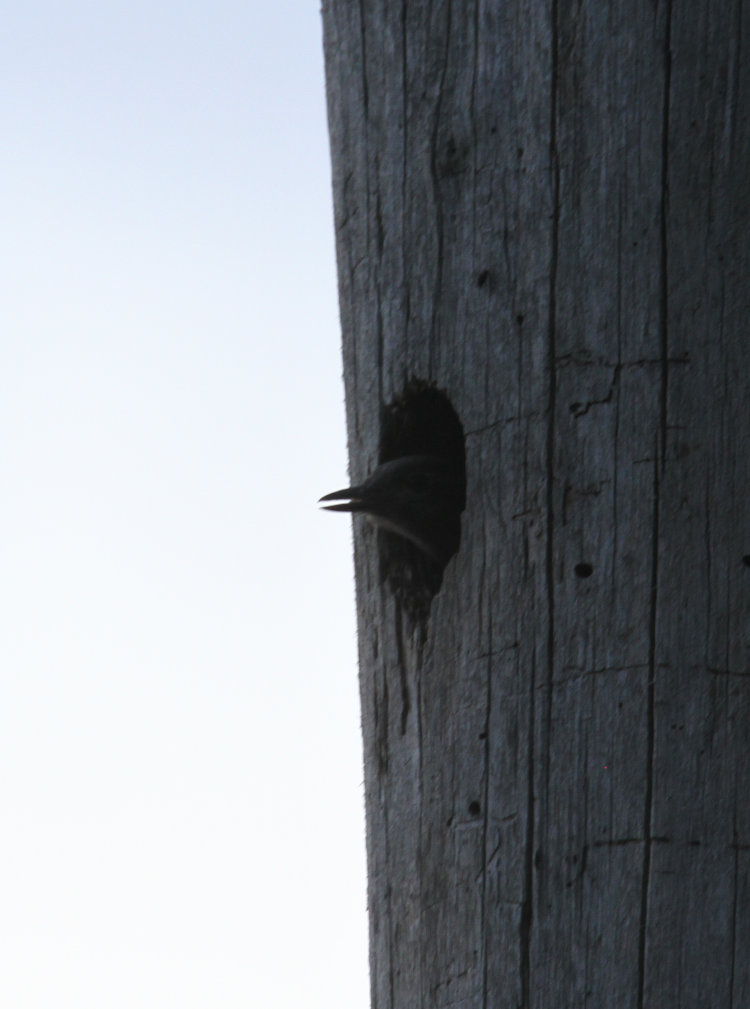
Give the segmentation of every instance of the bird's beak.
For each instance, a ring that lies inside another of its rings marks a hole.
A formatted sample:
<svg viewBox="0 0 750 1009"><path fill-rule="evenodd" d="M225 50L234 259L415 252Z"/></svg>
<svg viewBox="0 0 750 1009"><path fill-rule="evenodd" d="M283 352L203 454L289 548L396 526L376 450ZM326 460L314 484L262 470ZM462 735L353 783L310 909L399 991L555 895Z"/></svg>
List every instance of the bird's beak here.
<svg viewBox="0 0 750 1009"><path fill-rule="evenodd" d="M354 512L362 510L363 506L363 502L360 497L361 493L361 488L357 487L351 487L338 490L325 495L319 499L319 503L329 501L340 501L343 503L328 505L324 505L324 509L339 512Z"/></svg>

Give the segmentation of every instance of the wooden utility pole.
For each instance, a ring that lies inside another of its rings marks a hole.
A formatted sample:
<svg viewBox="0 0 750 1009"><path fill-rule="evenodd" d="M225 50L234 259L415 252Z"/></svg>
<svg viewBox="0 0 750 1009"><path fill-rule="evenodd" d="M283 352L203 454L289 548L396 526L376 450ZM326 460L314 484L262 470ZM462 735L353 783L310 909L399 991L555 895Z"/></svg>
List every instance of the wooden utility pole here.
<svg viewBox="0 0 750 1009"><path fill-rule="evenodd" d="M440 576L427 576L406 547L354 520L367 811L372 1005L378 1009L584 1009L739 1009L750 1006L750 58L750 6L740 0L401 0L323 0L323 12L352 484L384 460L446 440L465 448L466 496L459 549Z"/></svg>

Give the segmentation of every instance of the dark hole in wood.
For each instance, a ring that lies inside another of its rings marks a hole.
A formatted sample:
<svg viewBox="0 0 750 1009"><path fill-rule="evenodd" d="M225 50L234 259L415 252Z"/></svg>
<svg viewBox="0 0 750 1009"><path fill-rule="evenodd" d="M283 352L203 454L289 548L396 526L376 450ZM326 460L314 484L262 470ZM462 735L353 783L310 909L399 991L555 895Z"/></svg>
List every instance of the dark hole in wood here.
<svg viewBox="0 0 750 1009"><path fill-rule="evenodd" d="M475 817L479 815L481 811L480 803L476 801L473 801L469 803L468 811L470 815Z"/></svg>
<svg viewBox="0 0 750 1009"><path fill-rule="evenodd" d="M745 554L742 559L744 566L750 568L750 554Z"/></svg>
<svg viewBox="0 0 750 1009"><path fill-rule="evenodd" d="M589 578L593 572L593 566L589 563L585 562L576 563L574 570L577 577L582 578Z"/></svg>
<svg viewBox="0 0 750 1009"><path fill-rule="evenodd" d="M379 464L407 457L429 457L436 460L440 477L434 484L435 492L428 496L419 532L434 548L430 555L405 537L383 530L379 531L381 574L389 583L409 616L418 623L426 621L432 600L441 587L444 569L460 547L461 515L465 507L466 485L464 436L463 427L446 393L433 384L417 378L411 378L400 396L382 409Z"/></svg>

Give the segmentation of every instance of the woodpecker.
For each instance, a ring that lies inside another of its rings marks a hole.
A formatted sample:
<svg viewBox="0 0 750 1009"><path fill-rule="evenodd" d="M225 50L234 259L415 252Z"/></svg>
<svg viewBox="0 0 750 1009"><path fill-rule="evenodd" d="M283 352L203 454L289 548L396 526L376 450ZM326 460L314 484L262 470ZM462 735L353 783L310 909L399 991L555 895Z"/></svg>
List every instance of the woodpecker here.
<svg viewBox="0 0 750 1009"><path fill-rule="evenodd" d="M457 551L460 535L460 513L463 507L462 484L453 465L441 458L425 455L415 455L398 458L381 464L362 484L335 491L322 497L319 502L338 501L342 503L323 506L326 510L364 514L376 525L409 540L434 561L442 565Z"/></svg>

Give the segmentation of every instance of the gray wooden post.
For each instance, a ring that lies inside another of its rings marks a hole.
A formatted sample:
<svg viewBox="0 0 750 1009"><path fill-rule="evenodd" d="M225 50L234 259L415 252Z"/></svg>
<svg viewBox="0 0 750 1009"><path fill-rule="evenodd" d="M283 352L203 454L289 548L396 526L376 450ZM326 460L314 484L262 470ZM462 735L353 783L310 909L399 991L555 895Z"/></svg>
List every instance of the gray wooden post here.
<svg viewBox="0 0 750 1009"><path fill-rule="evenodd" d="M694 1009L750 1007L750 58L750 6L739 1L551 0L323 0L323 12L351 476L358 483L383 457L383 419L414 378L444 391L464 428L467 493L461 544L424 616L410 612L387 567L392 544L354 520L366 789L372 994L376 1009L517 1009Z"/></svg>

